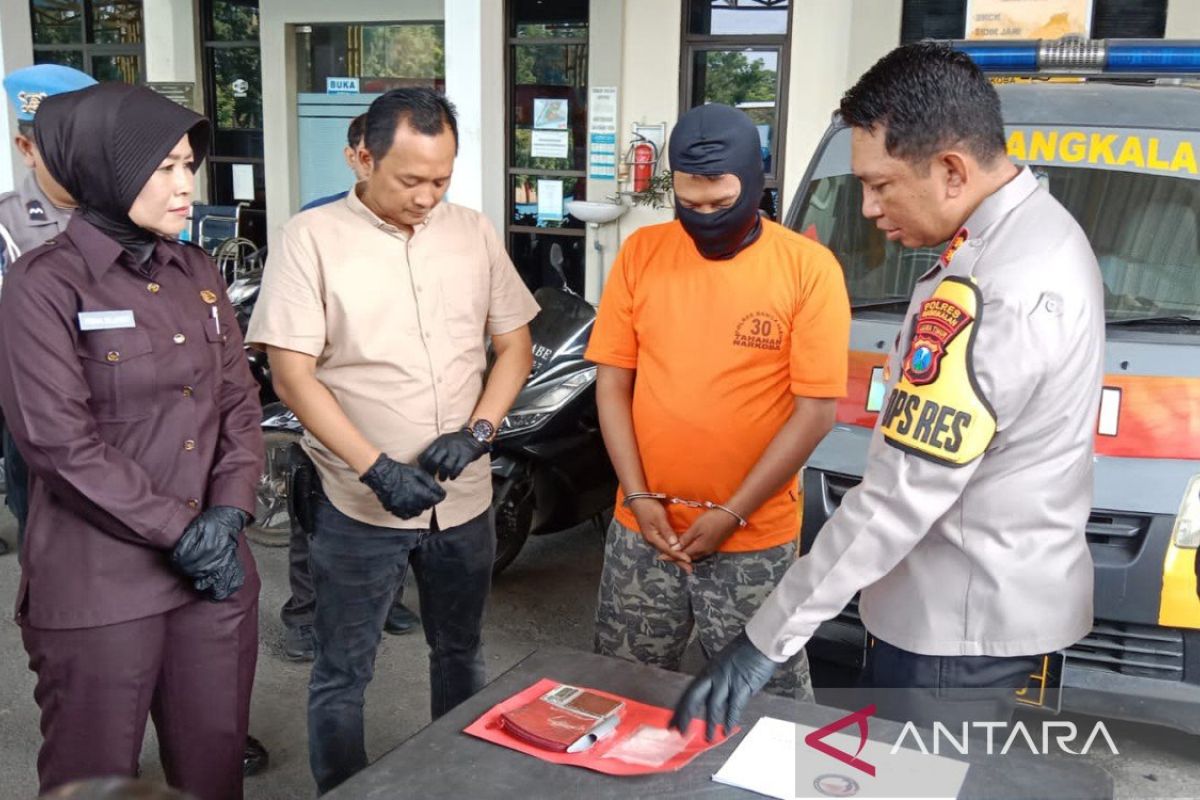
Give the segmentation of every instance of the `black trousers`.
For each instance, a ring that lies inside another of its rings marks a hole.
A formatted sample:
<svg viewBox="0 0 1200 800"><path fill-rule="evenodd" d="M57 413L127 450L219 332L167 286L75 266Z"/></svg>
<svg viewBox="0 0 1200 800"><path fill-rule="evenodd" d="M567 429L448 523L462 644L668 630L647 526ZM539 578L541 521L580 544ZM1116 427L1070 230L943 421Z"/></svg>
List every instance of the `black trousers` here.
<svg viewBox="0 0 1200 800"><path fill-rule="evenodd" d="M913 721L918 727L931 728L934 722L941 722L951 730L959 730L964 723L1011 720L1015 706L1015 690L1025 686L1033 673L1041 671L1042 655L1007 657L979 656L930 656L909 652L878 639L872 639L867 651L866 662L860 684L863 697L876 705L878 716L903 723Z"/></svg>
<svg viewBox="0 0 1200 800"><path fill-rule="evenodd" d="M280 617L285 626L292 629L304 626L312 626L315 613L315 591L309 561L314 499L319 488L314 466L299 444L293 444L289 450L288 485L288 505L290 524L289 551L289 582L292 594L281 608ZM404 591L404 575L393 600L393 607L401 605Z"/></svg>

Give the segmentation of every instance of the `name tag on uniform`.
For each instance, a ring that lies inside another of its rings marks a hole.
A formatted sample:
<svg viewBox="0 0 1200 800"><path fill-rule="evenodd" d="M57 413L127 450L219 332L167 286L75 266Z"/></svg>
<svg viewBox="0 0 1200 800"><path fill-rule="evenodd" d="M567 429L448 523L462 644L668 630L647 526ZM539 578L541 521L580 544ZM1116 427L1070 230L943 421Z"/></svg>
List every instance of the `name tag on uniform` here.
<svg viewBox="0 0 1200 800"><path fill-rule="evenodd" d="M132 310L115 310L107 311L78 312L79 331L86 331L135 328L134 314Z"/></svg>

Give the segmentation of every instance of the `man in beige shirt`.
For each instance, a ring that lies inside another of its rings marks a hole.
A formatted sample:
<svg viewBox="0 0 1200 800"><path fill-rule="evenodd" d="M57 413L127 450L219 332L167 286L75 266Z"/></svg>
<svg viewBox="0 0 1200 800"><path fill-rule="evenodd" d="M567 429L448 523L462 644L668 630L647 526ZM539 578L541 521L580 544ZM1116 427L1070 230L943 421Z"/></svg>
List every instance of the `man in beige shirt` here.
<svg viewBox="0 0 1200 800"><path fill-rule="evenodd" d="M267 349L277 392L306 428L305 445L319 476L310 559L316 593L314 629L315 658L309 696L309 759L320 794L327 792L366 765L362 704L388 609L409 563L416 577L430 660L431 710L435 719L475 692L485 683L480 630L496 541L491 516L490 440L531 369L531 345L527 324L539 310L484 216L441 200L449 185L458 141L454 109L442 95L427 89L400 89L385 93L370 106L361 158L370 176L344 199L299 214L284 226L266 273L247 341ZM495 360L485 385L485 336L491 337Z"/></svg>

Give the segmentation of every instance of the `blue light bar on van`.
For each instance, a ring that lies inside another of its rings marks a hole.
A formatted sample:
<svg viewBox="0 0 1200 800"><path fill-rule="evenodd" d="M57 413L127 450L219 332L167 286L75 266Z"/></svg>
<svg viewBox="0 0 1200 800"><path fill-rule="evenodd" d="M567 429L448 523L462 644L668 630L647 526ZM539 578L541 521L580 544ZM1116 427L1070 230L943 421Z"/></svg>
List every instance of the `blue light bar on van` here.
<svg viewBox="0 0 1200 800"><path fill-rule="evenodd" d="M1200 42L1179 40L1088 40L1076 38L1056 40L960 41L951 42L955 48L969 55L983 71L1013 75L1042 74L1082 74L1167 75L1200 74Z"/></svg>

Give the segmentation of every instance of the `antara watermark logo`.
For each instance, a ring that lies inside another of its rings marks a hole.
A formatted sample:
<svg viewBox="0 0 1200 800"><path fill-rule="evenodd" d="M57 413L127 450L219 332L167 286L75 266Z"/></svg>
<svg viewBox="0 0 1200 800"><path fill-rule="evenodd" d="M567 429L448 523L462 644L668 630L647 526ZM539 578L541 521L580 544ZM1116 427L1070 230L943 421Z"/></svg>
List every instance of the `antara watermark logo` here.
<svg viewBox="0 0 1200 800"><path fill-rule="evenodd" d="M1038 737L1024 722L983 721L965 722L956 733L943 723L935 722L931 732L922 732L913 721L906 722L888 754L894 755L907 745L923 754L939 755L954 752L962 755L979 754L981 746L985 755L1005 755L1016 749L1036 755L1048 755L1052 752L1080 755L1088 754L1099 739L1114 756L1120 753L1103 721L1098 720L1080 747L1080 730L1073 722L1044 720ZM804 739L806 745L872 777L876 775L876 766L860 758L868 742L870 718L876 713L876 706L872 704L810 733ZM856 752L844 751L823 740L851 725L857 725L859 742Z"/></svg>

